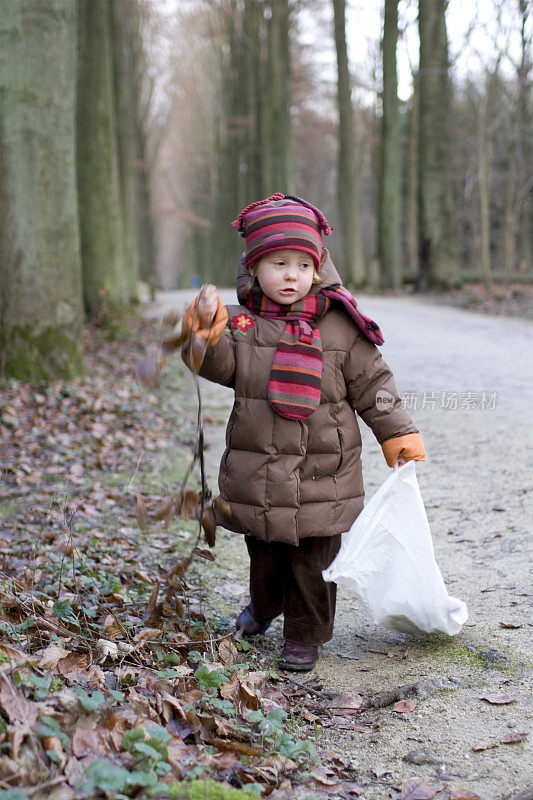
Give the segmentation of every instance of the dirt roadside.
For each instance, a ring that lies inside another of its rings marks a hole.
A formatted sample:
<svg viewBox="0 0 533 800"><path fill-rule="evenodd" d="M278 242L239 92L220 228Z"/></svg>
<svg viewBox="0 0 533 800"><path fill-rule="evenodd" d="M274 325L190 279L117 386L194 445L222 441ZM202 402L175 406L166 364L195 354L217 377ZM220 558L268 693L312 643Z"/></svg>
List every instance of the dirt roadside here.
<svg viewBox="0 0 533 800"><path fill-rule="evenodd" d="M416 298L358 298L364 311L379 321L387 340L382 353L396 375L398 388L423 435L429 458L416 469L434 539L436 556L451 594L467 601L471 618L456 638L415 638L372 626L354 597L340 590L334 638L323 649L315 672L299 681L331 692L356 691L365 697L415 683L417 707L409 713L395 713L390 706L373 714L335 719L316 733L320 750L352 759L367 800L395 797L403 778L421 778L448 798L448 790L468 789L486 800L514 797L532 788L530 743L518 735L529 731L530 674L528 667L531 624L528 614L531 596L527 556L531 508L530 429L528 410L533 402L533 389L524 382L526 353L533 340L533 327L528 320L480 315ZM234 615L247 591L246 552L241 537L223 531L216 546L217 562L209 577L212 604ZM210 485L214 488L224 443L224 423L232 404L232 391L202 381L206 417L207 463ZM369 497L389 473L378 444L362 422L364 483ZM273 665L282 642L280 620L257 644L266 665ZM183 304L193 293L167 293L149 313L157 316L170 305ZM485 696L511 699L507 704L490 703L480 697ZM226 293L224 302L234 302L233 292Z"/></svg>

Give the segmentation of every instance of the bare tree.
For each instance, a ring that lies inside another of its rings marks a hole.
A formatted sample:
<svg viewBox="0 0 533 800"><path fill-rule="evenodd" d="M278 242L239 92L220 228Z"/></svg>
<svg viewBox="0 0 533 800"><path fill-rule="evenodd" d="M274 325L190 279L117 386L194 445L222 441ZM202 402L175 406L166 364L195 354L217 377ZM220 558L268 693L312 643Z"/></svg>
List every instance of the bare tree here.
<svg viewBox="0 0 533 800"><path fill-rule="evenodd" d="M402 263L400 239L400 219L401 201L400 178L400 126L397 84L396 50L398 35L398 0L385 0L385 6L382 48L383 75L381 157L379 210L378 215L378 252L381 268L381 286L400 289L402 281Z"/></svg>
<svg viewBox="0 0 533 800"><path fill-rule="evenodd" d="M80 214L81 248L86 308L91 315L99 309L104 298L107 305L120 307L130 300L130 286L124 248L123 214L121 204L120 176L111 31L111 5L105 0L78 0L79 23L80 60L78 90L77 138L78 164L78 191Z"/></svg>
<svg viewBox="0 0 533 800"><path fill-rule="evenodd" d="M58 377L69 378L82 370L82 329L83 318L75 156L76 42L77 6L68 0L0 0L0 69L2 76L2 112L0 120L2 167L0 172L1 190L0 348L2 373L24 380L44 380Z"/></svg>
<svg viewBox="0 0 533 800"><path fill-rule="evenodd" d="M445 16L446 0L419 0L419 24L420 54L418 78L420 103L419 108L418 170L419 210L419 267L418 288L423 290L432 285L451 285L459 281L458 261L455 250L451 195L450 165L451 149L450 143L451 129L451 90L448 71L448 45Z"/></svg>
<svg viewBox="0 0 533 800"><path fill-rule="evenodd" d="M351 84L346 43L345 9L346 5L345 0L333 0L334 20L334 31L337 59L338 82L337 87L339 120L338 137L337 200L341 234L344 272L356 284L361 284L363 280L364 268L360 254L358 222L357 193L354 136L354 117L351 93Z"/></svg>

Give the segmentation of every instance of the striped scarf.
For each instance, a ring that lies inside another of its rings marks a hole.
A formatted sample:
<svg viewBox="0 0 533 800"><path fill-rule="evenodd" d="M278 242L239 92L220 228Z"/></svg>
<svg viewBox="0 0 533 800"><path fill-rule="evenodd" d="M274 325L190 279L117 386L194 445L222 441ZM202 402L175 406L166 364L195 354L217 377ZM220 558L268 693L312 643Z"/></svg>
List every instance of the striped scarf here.
<svg viewBox="0 0 533 800"><path fill-rule="evenodd" d="M268 385L268 398L272 407L280 416L294 420L301 420L310 416L319 407L321 392L322 362L322 346L320 332L316 323L323 317L334 301L340 302L360 330L375 344L383 344L384 340L378 325L358 310L357 303L349 291L339 284L322 290L317 294L310 294L296 303L287 306L276 303L267 297L257 286L248 294L247 305L253 313L267 318L286 319L287 323L279 342L274 357Z"/></svg>

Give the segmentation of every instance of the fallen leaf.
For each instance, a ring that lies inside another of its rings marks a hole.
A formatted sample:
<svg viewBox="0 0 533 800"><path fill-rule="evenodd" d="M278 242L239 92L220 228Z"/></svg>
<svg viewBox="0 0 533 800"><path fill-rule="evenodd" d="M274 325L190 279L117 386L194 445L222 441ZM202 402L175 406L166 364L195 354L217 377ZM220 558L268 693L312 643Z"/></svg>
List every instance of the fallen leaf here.
<svg viewBox="0 0 533 800"><path fill-rule="evenodd" d="M393 711L399 713L407 713L411 712L415 710L418 704L416 699L405 699L397 702L393 705Z"/></svg>
<svg viewBox="0 0 533 800"><path fill-rule="evenodd" d="M365 791L363 786L354 782L350 781L343 781L342 787L344 794L353 795L357 797L361 796Z"/></svg>
<svg viewBox="0 0 533 800"><path fill-rule="evenodd" d="M11 660L19 664L28 661L30 657L26 654L12 646L6 642L2 642L0 645L0 653L6 658L11 661Z"/></svg>
<svg viewBox="0 0 533 800"><path fill-rule="evenodd" d="M363 701L363 698L358 694L354 692L342 692L334 697L331 702L330 707L350 712L355 711L360 709Z"/></svg>
<svg viewBox="0 0 533 800"><path fill-rule="evenodd" d="M38 704L26 699L20 689L4 674L0 672L0 706L11 722L17 722L32 726L36 725L41 710Z"/></svg>
<svg viewBox="0 0 533 800"><path fill-rule="evenodd" d="M261 748L241 742L229 741L225 741L217 738L209 739L209 744L222 751L227 751L237 753L240 755L253 756L257 756L261 754Z"/></svg>
<svg viewBox="0 0 533 800"><path fill-rule="evenodd" d="M483 700L491 704L501 705L514 703L519 699L516 695L505 693L500 694L489 694L481 696L479 699Z"/></svg>
<svg viewBox="0 0 533 800"><path fill-rule="evenodd" d="M339 657L349 660L359 660L360 656L357 653L353 652L340 652L338 653Z"/></svg>
<svg viewBox="0 0 533 800"><path fill-rule="evenodd" d="M80 653L71 653L58 661L57 668L60 674L66 677L66 676L83 671L87 668L88 662L88 655Z"/></svg>
<svg viewBox="0 0 533 800"><path fill-rule="evenodd" d="M459 789L455 790L450 790L449 796L449 800L481 800L481 797L479 795L468 789Z"/></svg>
<svg viewBox="0 0 533 800"><path fill-rule="evenodd" d="M245 680L239 678L239 698L245 703L246 707L256 711L261 708L261 703L258 694L249 686Z"/></svg>
<svg viewBox="0 0 533 800"><path fill-rule="evenodd" d="M431 800L438 793L439 789L426 783L422 780L417 778L402 780L402 800Z"/></svg>
<svg viewBox="0 0 533 800"><path fill-rule="evenodd" d="M109 614L105 619L103 623L104 630L106 634L108 640L113 641L125 632L124 627L120 621L115 615Z"/></svg>
<svg viewBox="0 0 533 800"><path fill-rule="evenodd" d="M522 624L518 623L508 622L504 622L500 621L499 623L500 627L504 628L505 629L518 629L522 627Z"/></svg>
<svg viewBox="0 0 533 800"><path fill-rule="evenodd" d="M118 648L116 643L105 639L98 639L96 645L97 663L103 663L108 657L115 661L118 657Z"/></svg>
<svg viewBox="0 0 533 800"><path fill-rule="evenodd" d="M311 772L311 776L315 782L322 786L326 787L329 792L338 790L342 788L337 778L333 778L328 776L323 770L316 769Z"/></svg>
<svg viewBox="0 0 533 800"><path fill-rule="evenodd" d="M497 747L497 743L487 743L481 742L471 747L473 748L470 748L475 752L479 752L483 751Z"/></svg>
<svg viewBox="0 0 533 800"><path fill-rule="evenodd" d="M237 662L239 656L239 652L233 642L229 639L223 639L218 646L218 651L220 659L224 664L231 665Z"/></svg>
<svg viewBox="0 0 533 800"><path fill-rule="evenodd" d="M69 655L71 651L67 650L60 645L56 644L51 644L43 650L39 662L39 667L43 669L52 670L56 668L59 661Z"/></svg>
<svg viewBox="0 0 533 800"><path fill-rule="evenodd" d="M522 733L514 732L507 735L499 741L503 744L511 744L523 742L527 737L527 733Z"/></svg>
<svg viewBox="0 0 533 800"><path fill-rule="evenodd" d="M372 769L372 773L376 778L380 778L385 776L386 775L391 775L392 773L390 769L383 767L380 766Z"/></svg>
<svg viewBox="0 0 533 800"><path fill-rule="evenodd" d="M138 645L143 646L146 642L150 642L155 641L162 635L163 631L157 628L145 628L140 631L133 637L133 641Z"/></svg>

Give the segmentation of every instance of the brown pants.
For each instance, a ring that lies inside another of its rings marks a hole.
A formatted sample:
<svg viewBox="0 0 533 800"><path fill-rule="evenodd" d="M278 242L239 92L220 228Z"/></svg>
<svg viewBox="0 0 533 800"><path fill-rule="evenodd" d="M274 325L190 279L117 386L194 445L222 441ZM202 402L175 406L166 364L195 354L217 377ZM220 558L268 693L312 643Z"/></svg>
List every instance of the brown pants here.
<svg viewBox="0 0 533 800"><path fill-rule="evenodd" d="M284 639L306 645L320 645L332 638L336 599L336 584L324 582L321 573L333 560L341 545L341 535L328 537L313 537L302 539L297 547L282 543L261 541L249 536L245 537L250 559L250 582L251 612L257 622L264 623L284 613Z"/></svg>

